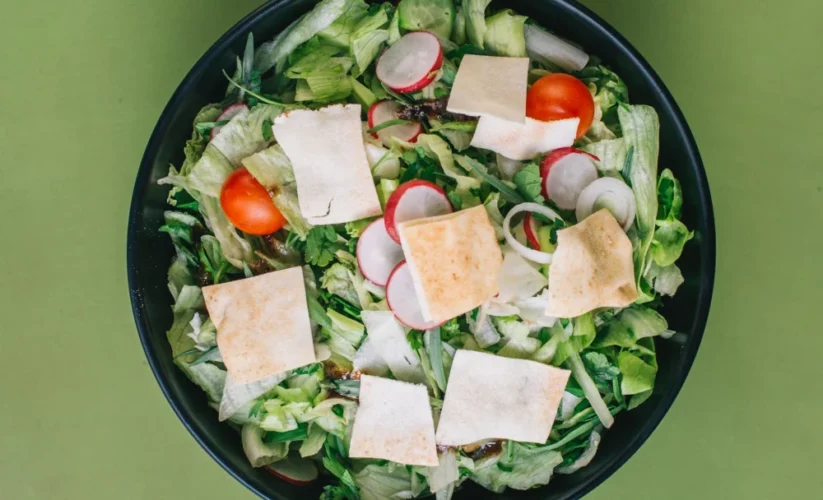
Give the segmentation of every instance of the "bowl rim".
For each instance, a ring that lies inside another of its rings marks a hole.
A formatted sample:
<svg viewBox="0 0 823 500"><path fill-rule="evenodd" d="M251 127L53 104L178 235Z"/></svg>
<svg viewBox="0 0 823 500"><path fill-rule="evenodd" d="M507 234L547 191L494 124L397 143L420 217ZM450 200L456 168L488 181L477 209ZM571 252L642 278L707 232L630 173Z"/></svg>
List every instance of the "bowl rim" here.
<svg viewBox="0 0 823 500"><path fill-rule="evenodd" d="M714 214L706 171L693 135L679 106L661 79L631 43L599 16L576 0L543 0L555 3L569 15L589 26L618 47L650 84L651 90L660 95L662 104L672 115L676 134L683 141L688 161L696 171L696 187L699 203L702 209L706 231L701 235L700 256L705 269L700 278L699 289L707 291L699 295L694 319L697 329L688 344L679 374L671 388L665 393L657 408L630 441L588 481L574 486L567 492L569 498L579 498L590 492L614 474L645 442L660 423L682 388L696 357L706 326L713 293L716 262L716 243ZM169 383L161 371L159 360L151 348L150 327L144 305L139 293L139 279L136 267L138 222L143 206L141 202L148 187L155 156L178 107L182 96L198 81L215 56L225 51L238 37L250 31L261 17L275 14L288 0L270 0L245 16L226 32L198 59L174 92L162 112L152 132L140 162L130 203L127 236L127 274L132 311L143 351L153 374L164 396L183 425L207 454L240 483L261 498L270 498L244 477L243 472L229 461L220 451L211 449L202 436L195 431L192 418L186 413L173 397Z"/></svg>

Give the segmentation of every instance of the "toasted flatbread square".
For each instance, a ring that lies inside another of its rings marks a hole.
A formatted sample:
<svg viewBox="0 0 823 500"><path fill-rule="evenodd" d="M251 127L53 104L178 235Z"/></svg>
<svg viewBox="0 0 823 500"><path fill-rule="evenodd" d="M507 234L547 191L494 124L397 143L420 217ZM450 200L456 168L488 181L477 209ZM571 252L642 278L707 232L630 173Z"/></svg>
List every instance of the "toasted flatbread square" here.
<svg viewBox="0 0 823 500"><path fill-rule="evenodd" d="M464 350L458 350L453 362L436 435L438 445L451 446L460 446L486 439L510 439L523 442L545 443L549 436L570 372L534 361L508 358L487 353Z"/></svg>
<svg viewBox="0 0 823 500"><path fill-rule="evenodd" d="M489 116L517 123L523 123L525 119L529 63L529 58L498 57L475 55L465 55L462 60L458 69L447 106L447 111L473 116Z"/></svg>
<svg viewBox="0 0 823 500"><path fill-rule="evenodd" d="M218 348L229 375L234 383L248 383L255 382L316 361L308 311L303 273L300 266L241 280L204 287L203 294L210 318L216 327Z"/></svg>
<svg viewBox="0 0 823 500"><path fill-rule="evenodd" d="M289 111L275 118L272 129L275 138L282 147L292 164L297 185L299 206L303 215L310 224L317 225L342 223L379 215L382 211L365 151L360 115L362 108L358 105L333 105L315 111L306 109Z"/></svg>
<svg viewBox="0 0 823 500"><path fill-rule="evenodd" d="M569 318L576 317L600 307L626 307L638 299L635 281L631 242L612 214L606 209L602 209L574 226L557 232L557 246L549 272L549 301L546 313L551 316Z"/></svg>
<svg viewBox="0 0 823 500"><path fill-rule="evenodd" d="M425 386L378 377L362 375L360 379L360 403L355 418L349 453L349 457L383 459L407 465L434 466L438 465L438 460L434 435L434 425L428 393Z"/></svg>
<svg viewBox="0 0 823 500"><path fill-rule="evenodd" d="M492 225L484 206L475 207L450 214L401 223L399 230L403 249L414 283L424 317L428 321L443 322L478 307L498 293L497 274L502 262L502 254Z"/></svg>

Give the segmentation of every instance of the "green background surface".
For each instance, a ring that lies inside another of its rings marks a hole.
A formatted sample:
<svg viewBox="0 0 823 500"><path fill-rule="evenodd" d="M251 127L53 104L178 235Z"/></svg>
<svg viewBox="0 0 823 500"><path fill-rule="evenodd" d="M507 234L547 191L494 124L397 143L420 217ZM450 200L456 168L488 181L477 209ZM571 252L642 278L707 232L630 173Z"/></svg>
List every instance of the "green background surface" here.
<svg viewBox="0 0 823 500"><path fill-rule="evenodd" d="M163 397L144 359L132 320L126 285L125 249L127 210L139 159L155 121L179 81L213 41L260 2L252 0L139 0L70 2L49 0L5 5L0 20L0 236L0 499L48 499L249 498L253 496L212 461L186 432ZM820 417L823 413L820 362L823 345L820 328L823 185L820 151L822 3L814 0L587 0L587 4L623 33L655 67L682 107L703 154L715 203L718 240L717 282L709 325L692 373L668 416L641 450L589 498L819 498L822 482Z"/></svg>

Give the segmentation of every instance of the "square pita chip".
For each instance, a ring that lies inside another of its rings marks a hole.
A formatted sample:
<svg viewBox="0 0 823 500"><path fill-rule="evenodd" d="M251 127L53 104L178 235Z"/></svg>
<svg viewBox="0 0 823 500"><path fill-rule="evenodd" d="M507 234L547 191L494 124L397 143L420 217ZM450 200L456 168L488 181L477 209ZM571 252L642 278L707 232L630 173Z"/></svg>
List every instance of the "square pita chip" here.
<svg viewBox="0 0 823 500"><path fill-rule="evenodd" d="M241 280L204 287L203 294L209 315L217 330L217 343L224 363L233 382L243 384L257 381L309 364L316 362L313 340L309 319L303 273L300 266Z"/></svg>
<svg viewBox="0 0 823 500"><path fill-rule="evenodd" d="M458 69L447 106L447 111L473 116L489 116L517 123L524 123L525 119L529 63L529 58L499 57L475 55L465 55L462 60Z"/></svg>
<svg viewBox="0 0 823 500"><path fill-rule="evenodd" d="M487 353L464 350L458 350L452 366L436 435L438 445L451 446L460 446L487 439L505 439L543 444L548 439L562 396L570 375L570 371L528 360L506 358Z"/></svg>
<svg viewBox="0 0 823 500"><path fill-rule="evenodd" d="M502 263L502 254L492 225L484 207L482 205L450 214L400 223L399 230L402 246L424 317L427 321L442 322L472 310L480 306L498 293L497 273Z"/></svg>
<svg viewBox="0 0 823 500"><path fill-rule="evenodd" d="M569 318L576 317L600 307L626 307L638 299L635 281L631 242L612 214L606 209L602 209L574 226L557 232L557 249L554 254L549 275L549 301L546 313L551 316Z"/></svg>
<svg viewBox="0 0 823 500"><path fill-rule="evenodd" d="M355 417L349 453L349 457L383 459L407 465L435 466L439 464L435 443L433 418L427 390L425 386L378 377L362 375L360 379L359 407Z"/></svg>
<svg viewBox="0 0 823 500"><path fill-rule="evenodd" d="M289 111L275 118L272 128L273 134L292 164L297 187L299 207L304 218L313 225L342 223L379 215L382 211L366 154L363 136L360 105L329 105L318 110L301 109Z"/></svg>

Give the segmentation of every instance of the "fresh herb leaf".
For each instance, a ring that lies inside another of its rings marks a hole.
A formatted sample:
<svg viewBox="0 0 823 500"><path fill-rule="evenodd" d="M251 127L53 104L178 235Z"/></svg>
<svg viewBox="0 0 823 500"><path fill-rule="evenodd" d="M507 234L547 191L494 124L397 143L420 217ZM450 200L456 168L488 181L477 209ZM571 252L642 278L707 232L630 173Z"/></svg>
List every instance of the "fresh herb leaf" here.
<svg viewBox="0 0 823 500"><path fill-rule="evenodd" d="M599 352L591 351L583 354L582 357L588 371L592 375L595 380L602 382L610 382L621 373L619 369L610 362L607 356Z"/></svg>
<svg viewBox="0 0 823 500"><path fill-rule="evenodd" d="M299 423L296 429L284 432L269 432L263 437L264 442L271 444L273 443L288 442L304 440L308 437L308 423Z"/></svg>
<svg viewBox="0 0 823 500"><path fill-rule="evenodd" d="M542 195L542 178L540 174L540 167L535 163L529 163L514 175L512 179L516 186L519 193L528 201L538 203L543 203L544 199Z"/></svg>
<svg viewBox="0 0 823 500"><path fill-rule="evenodd" d="M409 124L413 123L412 121L403 119L395 119L393 120L389 120L385 122L379 124L371 128L366 131L368 133L374 133L392 126Z"/></svg>
<svg viewBox="0 0 823 500"><path fill-rule="evenodd" d="M273 122L270 118L266 118L262 124L262 137L267 141L271 141L273 137L273 132L272 130Z"/></svg>
<svg viewBox="0 0 823 500"><path fill-rule="evenodd" d="M338 235L332 226L315 226L308 233L306 239L305 258L308 263L320 267L326 267L333 261L335 252L343 246L338 243Z"/></svg>

